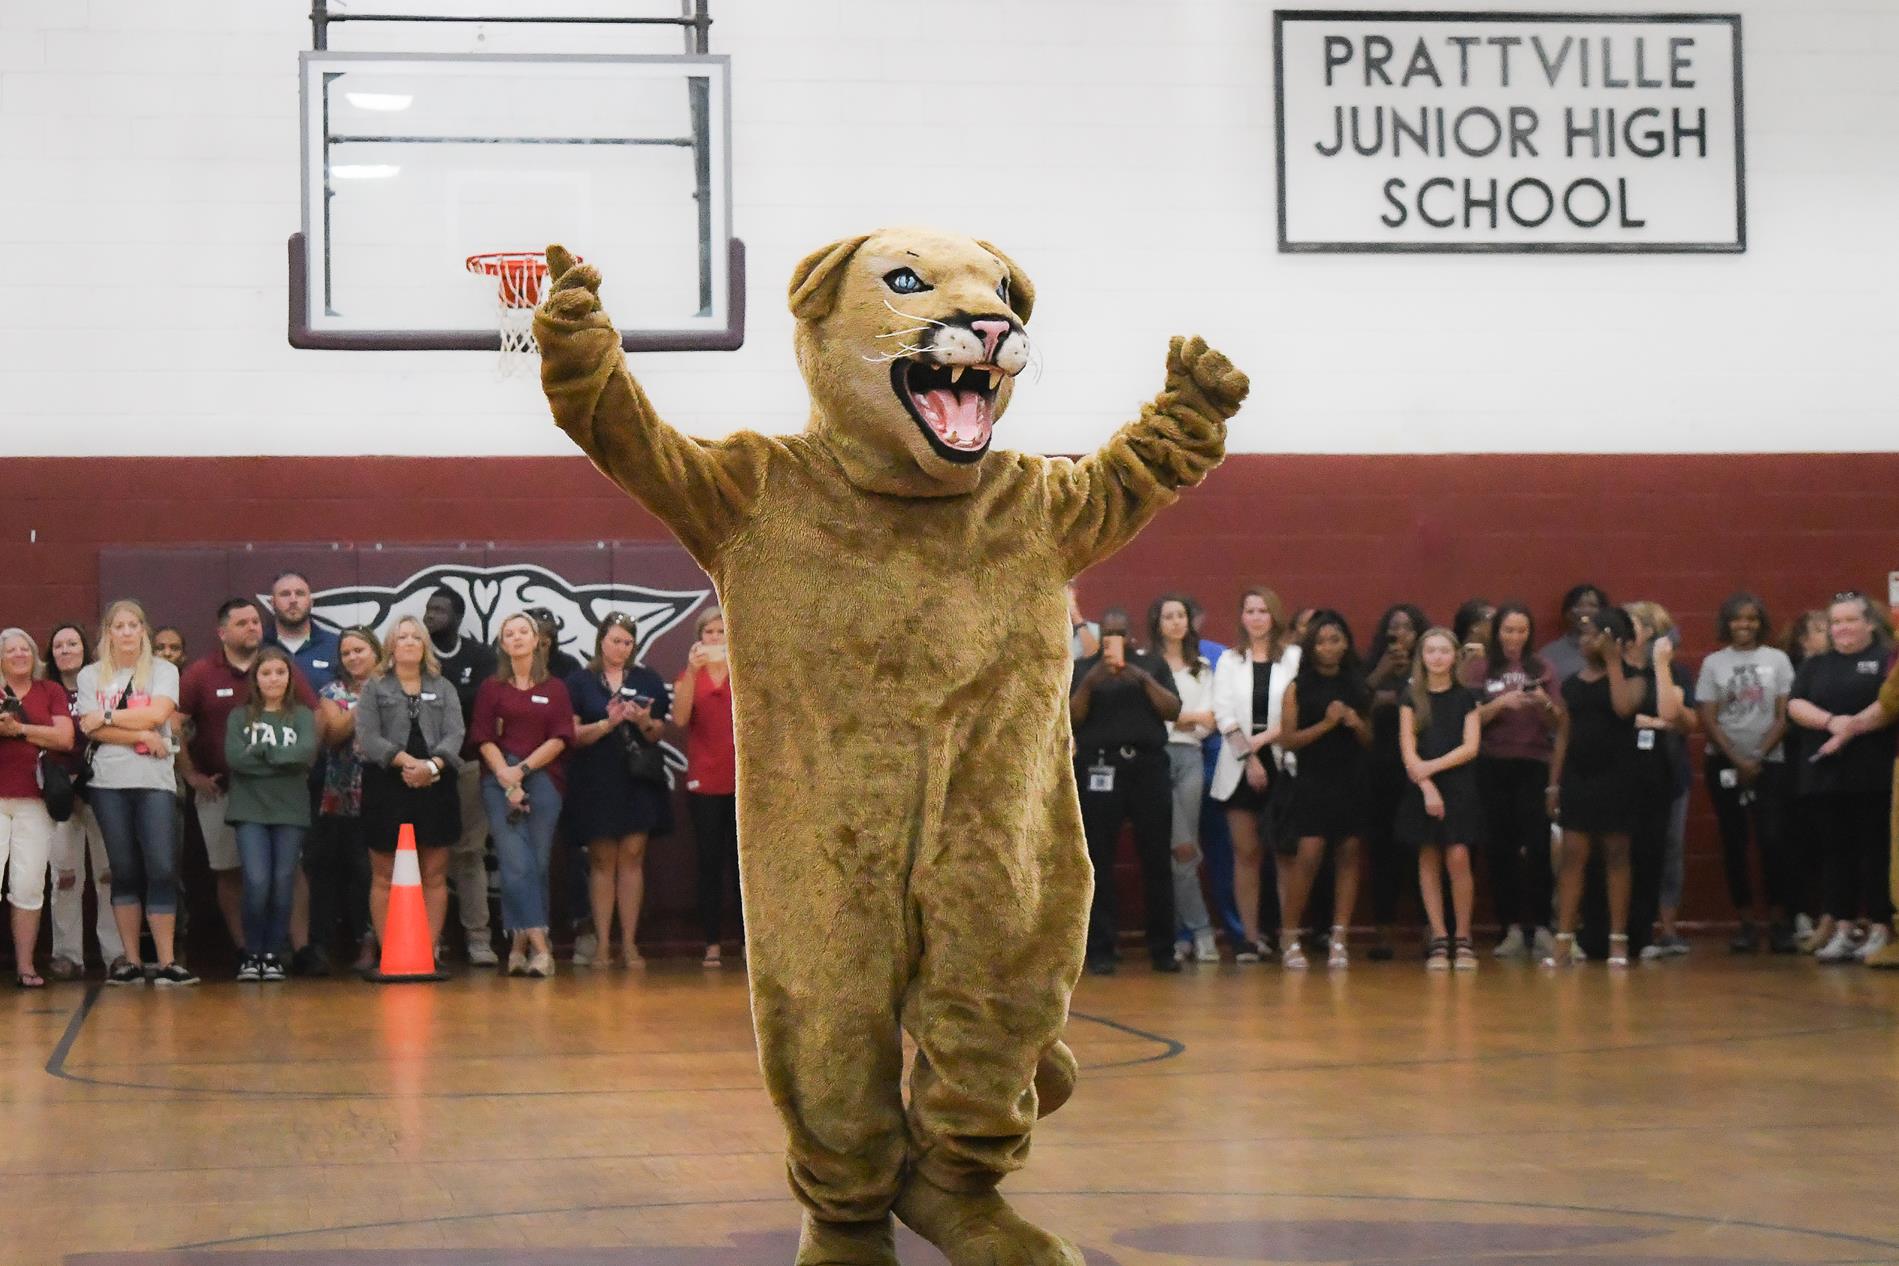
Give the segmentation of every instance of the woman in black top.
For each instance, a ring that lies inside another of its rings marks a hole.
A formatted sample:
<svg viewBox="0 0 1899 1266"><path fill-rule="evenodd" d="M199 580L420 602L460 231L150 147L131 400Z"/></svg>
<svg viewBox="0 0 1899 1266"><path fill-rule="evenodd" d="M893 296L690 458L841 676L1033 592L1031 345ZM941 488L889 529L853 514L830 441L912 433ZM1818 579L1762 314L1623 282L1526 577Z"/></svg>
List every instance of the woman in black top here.
<svg viewBox="0 0 1899 1266"><path fill-rule="evenodd" d="M1825 915L1822 872L1825 849L1814 798L1807 790L1799 774L1824 737L1789 720L1783 737L1788 787L1785 852L1797 910L1794 917L1796 947L1802 952L1811 952L1825 945L1834 933L1833 921ZM1826 610L1809 608L1789 623L1778 642L1796 672L1807 660L1831 649Z"/></svg>
<svg viewBox="0 0 1899 1266"><path fill-rule="evenodd" d="M1892 909L1888 891L1889 815L1893 784L1894 736L1890 728L1862 734L1847 723L1878 700L1890 653L1876 642L1870 601L1856 592L1839 594L1827 613L1832 650L1808 658L1797 671L1788 709L1788 718L1808 732L1809 755L1797 775L1803 790L1810 796L1824 846L1825 912L1834 926L1832 934L1815 953L1822 962L1864 959L1887 945Z"/></svg>
<svg viewBox="0 0 1899 1266"><path fill-rule="evenodd" d="M1480 659L1486 655L1492 638L1496 607L1486 599L1474 596L1461 604L1455 613L1451 630L1459 645L1459 664Z"/></svg>
<svg viewBox="0 0 1899 1266"><path fill-rule="evenodd" d="M1300 666L1293 682L1288 685L1282 707L1282 747L1297 754L1285 824L1276 841L1282 928L1281 943L1282 965L1293 970L1307 966L1299 941L1299 921L1311 884L1329 845L1336 847L1336 874L1329 965L1342 968L1349 964L1345 935L1357 894L1359 842L1363 835L1366 800L1366 755L1373 738L1369 717L1370 695L1363 680L1349 625L1339 612L1321 609L1311 620L1303 645Z"/></svg>
<svg viewBox="0 0 1899 1266"><path fill-rule="evenodd" d="M1620 608L1605 608L1582 628L1583 668L1561 683L1564 706L1551 765L1553 808L1564 833L1557 887L1558 922L1554 953L1544 960L1546 966L1565 966L1577 961L1575 936L1588 854L1593 844L1605 850L1612 962L1627 959L1627 924L1631 893L1630 844L1640 772L1636 762L1635 719L1645 693L1642 679L1624 670L1623 649L1635 639L1632 623Z"/></svg>
<svg viewBox="0 0 1899 1266"><path fill-rule="evenodd" d="M1455 680L1461 644L1452 630L1433 628L1420 638L1413 668L1399 712L1401 753L1409 785L1398 811L1394 834L1399 843L1417 851L1420 891L1431 930L1426 967L1440 971L1452 965L1453 950L1457 970L1475 970L1478 962L1469 934L1474 891L1469 851L1471 842L1481 834L1482 809L1473 766L1482 740L1476 695ZM1446 937L1440 868L1449 869L1456 940Z"/></svg>
<svg viewBox="0 0 1899 1266"><path fill-rule="evenodd" d="M1399 747L1399 705L1404 688L1411 675L1415 648L1429 622L1420 608L1407 602L1387 608L1369 645L1367 683L1371 696L1370 715L1373 737L1368 763L1368 806L1365 825L1365 846L1371 868L1370 881L1376 940L1369 956L1378 962L1392 958L1391 929L1396 920L1400 887L1412 870L1408 863L1401 866L1393 835L1393 825L1399 804L1409 784Z"/></svg>
<svg viewBox="0 0 1899 1266"><path fill-rule="evenodd" d="M612 963L611 940L616 907L621 920L624 966L643 966L636 940L643 895L643 870L647 839L670 828L670 787L657 747L669 705L665 684L656 672L635 662L639 634L633 618L614 611L598 625L594 654L587 666L569 675L565 683L574 708L575 745L569 760L564 820L570 844L585 848L589 871L588 891L597 945L596 956L576 957L576 966Z"/></svg>

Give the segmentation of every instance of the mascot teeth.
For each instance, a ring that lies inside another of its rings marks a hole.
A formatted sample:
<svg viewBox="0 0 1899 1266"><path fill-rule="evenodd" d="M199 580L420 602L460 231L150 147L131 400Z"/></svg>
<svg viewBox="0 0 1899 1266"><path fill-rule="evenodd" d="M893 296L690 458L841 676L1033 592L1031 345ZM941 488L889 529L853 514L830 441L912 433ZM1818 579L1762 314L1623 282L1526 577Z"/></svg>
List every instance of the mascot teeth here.
<svg viewBox="0 0 1899 1266"><path fill-rule="evenodd" d="M940 456L959 463L977 460L988 450L997 409L997 395L1006 373L992 365L943 365L925 357L892 362L892 387Z"/></svg>
<svg viewBox="0 0 1899 1266"><path fill-rule="evenodd" d="M959 382L967 367L958 365L951 370L951 380L952 384Z"/></svg>

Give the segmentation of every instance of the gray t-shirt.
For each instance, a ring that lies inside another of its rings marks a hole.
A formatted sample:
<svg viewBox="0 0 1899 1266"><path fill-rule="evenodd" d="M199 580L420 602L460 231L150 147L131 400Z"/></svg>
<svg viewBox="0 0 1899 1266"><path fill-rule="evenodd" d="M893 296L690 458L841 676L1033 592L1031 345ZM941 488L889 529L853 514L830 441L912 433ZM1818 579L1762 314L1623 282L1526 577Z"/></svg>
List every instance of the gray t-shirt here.
<svg viewBox="0 0 1899 1266"><path fill-rule="evenodd" d="M79 716L102 713L109 706L115 709L143 707L162 697L176 703L179 697L179 674L175 665L154 658L148 690L133 690L122 700L132 670L122 668L106 679L97 662L80 669L76 689ZM154 739L164 741L168 753L162 757L143 755L133 748L117 744L100 744L94 756L92 786L109 789L151 789L174 793L177 785L170 724L152 733Z"/></svg>
<svg viewBox="0 0 1899 1266"><path fill-rule="evenodd" d="M1795 674L1788 655L1778 649L1760 646L1744 652L1728 646L1709 655L1701 664L1695 693L1698 701L1715 704L1717 721L1736 753L1762 760L1761 745L1775 718L1777 701L1789 697ZM1779 745L1763 759L1779 763L1785 756Z"/></svg>

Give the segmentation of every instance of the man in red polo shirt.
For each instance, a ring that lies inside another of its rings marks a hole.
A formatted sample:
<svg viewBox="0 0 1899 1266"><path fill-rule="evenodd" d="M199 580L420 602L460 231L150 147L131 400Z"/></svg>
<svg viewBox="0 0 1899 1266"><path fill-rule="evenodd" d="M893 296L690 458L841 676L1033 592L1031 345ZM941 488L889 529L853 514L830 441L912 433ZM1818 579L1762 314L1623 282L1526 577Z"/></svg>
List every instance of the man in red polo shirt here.
<svg viewBox="0 0 1899 1266"><path fill-rule="evenodd" d="M262 610L253 599L238 597L225 601L218 610L218 647L190 665L182 674L178 712L190 722L191 738L177 756L181 772L191 792L210 867L216 879L219 906L235 948L246 950L242 928L242 875L234 828L225 822L225 792L229 783L225 754L226 725L232 712L250 701L249 672L264 638ZM293 672L292 688L298 701L317 714L324 707L301 672Z"/></svg>

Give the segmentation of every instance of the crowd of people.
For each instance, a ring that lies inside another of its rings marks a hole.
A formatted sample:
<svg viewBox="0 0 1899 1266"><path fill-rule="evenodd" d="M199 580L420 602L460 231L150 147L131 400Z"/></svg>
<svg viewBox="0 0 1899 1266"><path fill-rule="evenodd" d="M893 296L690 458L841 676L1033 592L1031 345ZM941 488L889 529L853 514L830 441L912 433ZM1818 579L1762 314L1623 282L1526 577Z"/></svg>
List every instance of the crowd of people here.
<svg viewBox="0 0 1899 1266"><path fill-rule="evenodd" d="M1563 967L1597 956L1614 968L1688 952L1680 927L1692 739L1703 747L1704 781L1718 824L1739 952L1809 953L1830 963L1891 957L1890 835L1899 675L1885 613L1860 593L1843 593L1777 631L1761 598L1738 592L1720 607L1713 651L1691 674L1677 658L1674 620L1653 601L1613 606L1600 587L1579 584L1563 600L1564 633L1545 644L1526 605L1469 600L1442 626L1407 602L1386 609L1363 648L1344 614L1319 607L1289 615L1272 589L1249 587L1240 598L1237 646L1205 640L1201 605L1182 593L1155 599L1139 632L1120 608L1086 620L1070 587L1073 749L1083 826L1098 878L1088 933L1088 970L1115 972L1120 939L1113 865L1125 829L1132 835L1142 883L1146 949L1159 972L1223 958L1306 969L1309 952L1345 969L1361 886L1368 888L1374 960L1393 957L1407 896L1421 911L1427 969L1474 970L1478 869L1500 933L1491 953ZM80 624L60 623L42 644L20 627L0 631L0 852L20 987L85 973L84 889L89 871L99 913L92 931L109 984L196 984L181 952L180 861L192 815L242 982L326 974L338 946L366 973L377 963L400 841L410 835L439 959L453 891L467 962L539 979L553 974L553 851L566 847L577 966L637 965L647 841L675 828L665 736L682 733L705 965L724 962L725 914L738 885L732 705L721 612L701 612L685 671L671 684L642 663L638 623L622 613L603 618L585 664L559 649L559 624L538 607L507 616L492 646L461 636L465 600L445 587L385 631L316 625L308 580L294 570L275 578L268 603L233 597L216 611L217 645L190 661L179 628L152 628L136 600L111 603L91 644ZM504 951L491 930L489 854L496 860ZM51 894L48 974L37 971L41 915Z"/></svg>
<svg viewBox="0 0 1899 1266"><path fill-rule="evenodd" d="M1107 975L1117 970L1117 890L1111 871L1124 829L1132 836L1142 882L1146 948L1157 972L1220 959L1220 930L1240 960L1304 969L1312 952L1345 969L1361 884L1369 888L1373 959L1390 959L1402 898L1415 893L1424 926L1424 963L1431 970L1474 970L1481 960L1473 936L1480 865L1500 935L1490 952L1562 968L1596 957L1615 968L1689 952L1680 928L1693 739L1703 747L1704 780L1720 833L1737 952L1810 953L1824 963L1892 960L1892 810L1899 671L1886 614L1862 593L1844 592L1777 631L1761 598L1738 592L1722 604L1713 632L1719 647L1691 673L1677 658L1678 631L1667 609L1652 601L1612 605L1601 587L1579 584L1563 598L1564 633L1544 644L1527 605L1470 599L1442 626L1408 602L1387 608L1363 648L1344 614L1319 607L1288 614L1272 589L1247 588L1238 607L1239 644L1226 648L1202 637L1202 608L1185 593L1157 597L1139 636L1122 608L1085 620L1071 588L1075 772L1096 880L1087 969Z"/></svg>
<svg viewBox="0 0 1899 1266"><path fill-rule="evenodd" d="M191 986L200 979L182 960L180 876L187 812L194 820L241 982L328 974L332 949L346 947L360 972L376 967L400 843L414 843L430 933L441 957L452 881L469 964L542 979L555 972L550 926L552 852L558 842L573 851L574 906L588 912L572 961L637 967L646 841L672 826L671 773L663 745L669 726L684 735L685 793L695 836L706 965L723 962L724 914L737 890L735 758L723 618L716 608L700 612L686 671L671 686L639 661L639 626L618 612L601 622L587 663L559 650L556 618L538 607L508 616L492 648L460 635L466 601L448 587L431 594L422 617L403 615L386 630L322 628L312 620L308 579L289 571L274 580L268 605L236 596L216 611L216 646L191 661L179 628L153 628L138 601L113 601L92 644L79 624L58 624L43 645L21 627L0 629L0 868L11 913L16 984L27 989L85 974L84 884L89 868L97 894L96 942L109 985ZM506 964L492 937L488 852L497 860ZM51 956L45 976L38 971L41 913L51 892Z"/></svg>

